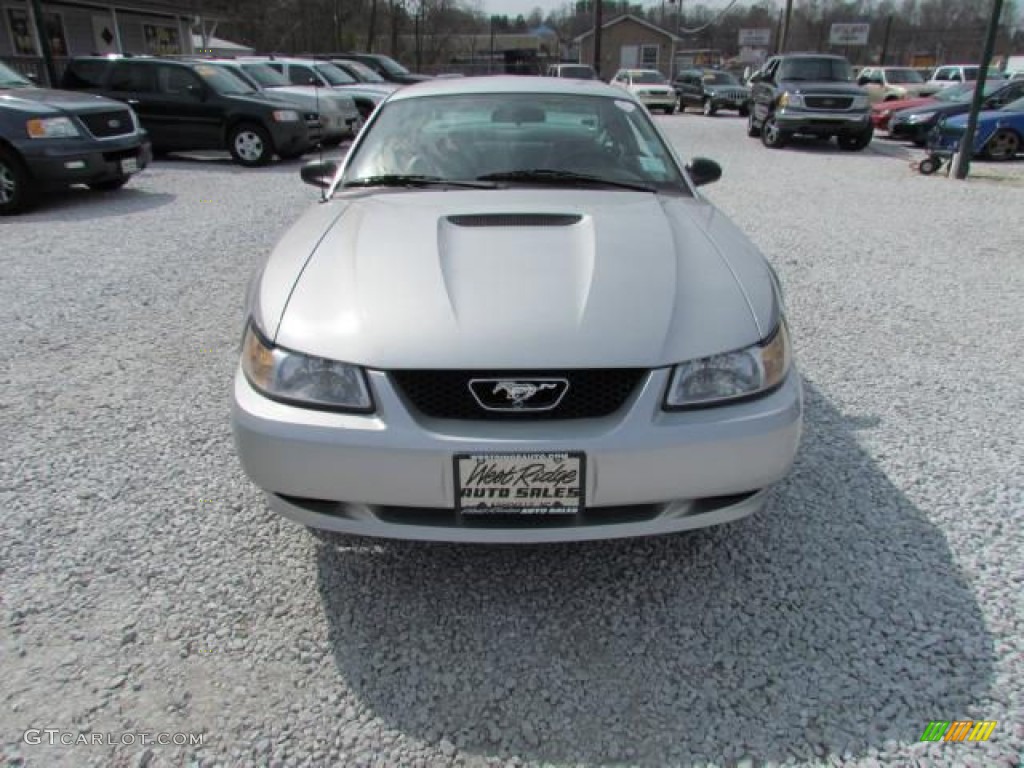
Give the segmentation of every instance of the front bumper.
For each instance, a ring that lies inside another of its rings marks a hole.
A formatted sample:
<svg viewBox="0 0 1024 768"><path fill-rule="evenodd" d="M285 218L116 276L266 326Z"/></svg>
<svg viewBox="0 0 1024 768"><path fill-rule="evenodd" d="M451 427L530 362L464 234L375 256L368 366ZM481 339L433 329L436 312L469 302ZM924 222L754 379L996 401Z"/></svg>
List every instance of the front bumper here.
<svg viewBox="0 0 1024 768"><path fill-rule="evenodd" d="M66 186L76 184L89 184L112 180L143 170L152 161L152 148L147 135L143 132L121 138L101 140L87 138L75 139L51 139L29 140L19 143L18 149L34 179L43 186Z"/></svg>
<svg viewBox="0 0 1024 768"><path fill-rule="evenodd" d="M786 108L776 111L776 120L780 128L787 133L793 133L824 136L847 136L860 135L873 128L869 112L839 113L815 112Z"/></svg>
<svg viewBox="0 0 1024 768"><path fill-rule="evenodd" d="M930 121L918 123L912 123L904 121L890 120L889 125L889 134L891 138L921 143L925 141L929 132L930 132L936 123Z"/></svg>
<svg viewBox="0 0 1024 768"><path fill-rule="evenodd" d="M658 94L650 94L642 93L637 95L638 100L647 107L664 108L675 107L679 98L673 93L664 95Z"/></svg>
<svg viewBox="0 0 1024 768"><path fill-rule="evenodd" d="M794 461L802 426L802 391L795 368L780 388L765 397L725 407L669 413L660 409L669 371L655 369L619 413L601 419L523 423L433 420L411 412L384 372L368 372L378 410L372 415L341 414L298 408L268 400L253 389L240 371L236 374L232 420L237 453L247 475L267 493L272 509L310 527L380 537L473 542L532 542L581 540L658 534L727 522L755 512L764 504L766 489L786 475ZM492 521L466 523L455 514L453 454L512 451L579 451L585 454L585 512L564 522L548 520L496 527Z"/></svg>
<svg viewBox="0 0 1024 768"><path fill-rule="evenodd" d="M304 119L299 121L283 122L268 121L274 148L279 153L293 154L298 152L307 150L314 146L320 139L318 122L315 126L308 125Z"/></svg>

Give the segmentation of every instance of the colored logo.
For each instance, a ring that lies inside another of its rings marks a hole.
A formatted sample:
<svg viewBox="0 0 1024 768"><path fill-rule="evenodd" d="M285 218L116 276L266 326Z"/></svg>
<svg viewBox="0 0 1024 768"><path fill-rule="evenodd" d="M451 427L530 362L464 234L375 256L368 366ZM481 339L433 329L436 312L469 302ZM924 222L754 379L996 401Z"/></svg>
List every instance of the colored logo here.
<svg viewBox="0 0 1024 768"><path fill-rule="evenodd" d="M960 742L964 741L979 742L988 740L997 724L997 721L931 721L926 728L919 741L935 742L939 741Z"/></svg>

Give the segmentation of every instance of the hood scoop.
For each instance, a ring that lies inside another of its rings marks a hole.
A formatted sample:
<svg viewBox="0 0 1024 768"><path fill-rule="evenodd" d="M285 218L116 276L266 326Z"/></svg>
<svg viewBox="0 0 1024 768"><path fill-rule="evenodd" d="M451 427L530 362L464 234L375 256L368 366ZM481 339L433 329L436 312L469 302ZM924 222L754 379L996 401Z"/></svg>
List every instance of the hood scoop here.
<svg viewBox="0 0 1024 768"><path fill-rule="evenodd" d="M563 227L580 223L582 216L575 214L529 213L493 213L491 214L475 214L451 215L447 217L447 221L456 226L465 227Z"/></svg>

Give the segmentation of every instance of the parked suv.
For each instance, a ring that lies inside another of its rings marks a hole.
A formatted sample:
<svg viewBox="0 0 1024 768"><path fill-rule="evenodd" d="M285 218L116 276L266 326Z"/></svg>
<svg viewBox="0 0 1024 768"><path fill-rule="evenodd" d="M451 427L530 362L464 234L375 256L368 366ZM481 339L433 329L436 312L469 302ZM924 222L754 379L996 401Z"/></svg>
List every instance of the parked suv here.
<svg viewBox="0 0 1024 768"><path fill-rule="evenodd" d="M362 53L350 53L330 54L328 58L334 60L350 60L357 61L371 68L387 81L400 84L411 84L432 79L429 75L413 73L390 57L382 54Z"/></svg>
<svg viewBox="0 0 1024 768"><path fill-rule="evenodd" d="M916 70L908 67L864 67L857 76L857 84L865 89L872 103L894 101L931 96L942 88L938 85L928 84Z"/></svg>
<svg viewBox="0 0 1024 768"><path fill-rule="evenodd" d="M621 69L615 74L610 83L631 93L650 110L661 109L667 114L671 114L675 112L677 100L675 92L668 80L660 71L644 69Z"/></svg>
<svg viewBox="0 0 1024 768"><path fill-rule="evenodd" d="M205 62L140 57L136 58L83 57L71 60L62 80L65 88L102 94L125 102L132 106L151 137L154 150L160 152L206 149L227 149L235 161L244 166L259 166L270 162L274 154L286 159L300 156L314 147L319 140L319 114L306 113L278 100L264 97L237 77Z"/></svg>
<svg viewBox="0 0 1024 768"><path fill-rule="evenodd" d="M390 83L368 83L360 82L330 61L299 58L271 56L263 57L240 57L240 61L262 61L282 75L292 84L337 89L351 96L355 102L364 123L380 103L401 86Z"/></svg>
<svg viewBox="0 0 1024 768"><path fill-rule="evenodd" d="M699 107L706 116L712 116L719 110L735 110L742 116L747 116L749 108L750 89L742 84L732 73L721 70L697 68L680 71L672 81L678 98L678 110L683 113L688 106Z"/></svg>
<svg viewBox="0 0 1024 768"><path fill-rule="evenodd" d="M90 95L40 88L0 62L0 215L14 214L32 208L44 189L82 184L99 191L116 190L123 186L133 174L145 168L151 158L150 142L131 109L118 102Z"/></svg>
<svg viewBox="0 0 1024 768"><path fill-rule="evenodd" d="M934 70L928 84L941 89L968 82L977 82L979 70L978 65L943 65ZM994 67L990 67L986 76L988 80L1004 79L1005 75Z"/></svg>
<svg viewBox="0 0 1024 768"><path fill-rule="evenodd" d="M870 116L870 104L867 94L852 82L852 72L848 61L840 56L821 54L786 54L769 58L761 69L751 77L752 91L752 106L748 119L748 136L760 136L764 145L770 148L782 148L793 135L802 134L826 138L836 137L841 149L856 151L866 148L874 135Z"/></svg>
<svg viewBox="0 0 1024 768"><path fill-rule="evenodd" d="M576 63L563 63L551 65L547 68L546 76L572 79L587 80L595 80L599 79L593 67L589 65Z"/></svg>

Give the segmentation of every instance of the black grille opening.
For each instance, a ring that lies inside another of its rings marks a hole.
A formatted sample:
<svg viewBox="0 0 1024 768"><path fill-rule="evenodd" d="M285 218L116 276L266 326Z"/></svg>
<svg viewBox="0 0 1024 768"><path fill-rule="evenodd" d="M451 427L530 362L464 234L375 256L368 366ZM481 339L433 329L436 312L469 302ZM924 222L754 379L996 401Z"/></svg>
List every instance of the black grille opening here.
<svg viewBox="0 0 1024 768"><path fill-rule="evenodd" d="M840 96L811 96L809 95L804 97L805 104L810 108L838 110L844 110L849 108L852 103L852 97Z"/></svg>
<svg viewBox="0 0 1024 768"><path fill-rule="evenodd" d="M130 112L126 110L79 114L78 116L93 136L99 138L106 138L131 134L134 130L134 124Z"/></svg>
<svg viewBox="0 0 1024 768"><path fill-rule="evenodd" d="M447 220L456 226L469 227L547 227L570 226L579 222L582 216L573 214L548 214L544 213L528 214L508 213L510 214L477 214L455 215L448 216Z"/></svg>
<svg viewBox="0 0 1024 768"><path fill-rule="evenodd" d="M391 380L413 408L425 416L439 419L505 421L530 421L598 418L610 415L622 407L648 372L644 369L584 369L576 370L515 371L501 370L450 371L444 370L407 370L390 372ZM498 379L512 381L546 379L566 379L568 388L558 405L550 410L487 410L479 404L469 388L473 379Z"/></svg>

